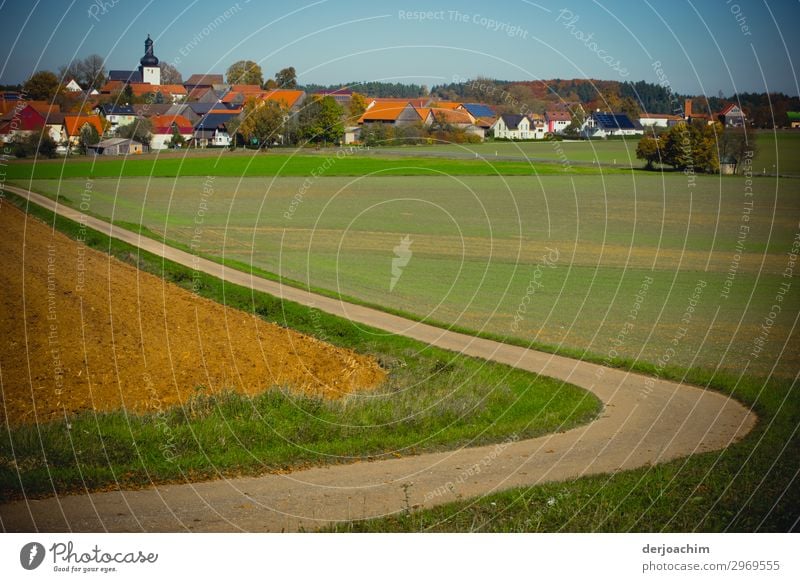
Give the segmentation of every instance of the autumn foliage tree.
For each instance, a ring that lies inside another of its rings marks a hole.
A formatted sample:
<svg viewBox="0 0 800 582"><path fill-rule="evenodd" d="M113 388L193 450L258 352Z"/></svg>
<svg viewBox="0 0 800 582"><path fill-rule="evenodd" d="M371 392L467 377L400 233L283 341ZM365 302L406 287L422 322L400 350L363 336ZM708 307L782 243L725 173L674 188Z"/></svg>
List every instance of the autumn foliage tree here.
<svg viewBox="0 0 800 582"><path fill-rule="evenodd" d="M22 87L28 99L35 100L41 100L52 101L59 89L60 85L58 77L53 73L49 71L39 71L30 77Z"/></svg>
<svg viewBox="0 0 800 582"><path fill-rule="evenodd" d="M276 101L268 100L263 101L252 99L247 101L243 110L242 117L237 129L247 143L261 147L267 147L278 139L279 133L285 122L287 114L286 110Z"/></svg>
<svg viewBox="0 0 800 582"><path fill-rule="evenodd" d="M227 83L232 85L237 84L257 85L262 86L264 81L261 67L253 61L247 60L241 60L232 64L228 69L226 73Z"/></svg>

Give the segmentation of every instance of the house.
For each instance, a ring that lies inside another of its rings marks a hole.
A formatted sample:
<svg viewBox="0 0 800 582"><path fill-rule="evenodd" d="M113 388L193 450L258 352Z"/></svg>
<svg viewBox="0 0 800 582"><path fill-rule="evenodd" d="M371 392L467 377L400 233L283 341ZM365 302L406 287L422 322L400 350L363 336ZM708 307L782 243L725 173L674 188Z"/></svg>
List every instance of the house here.
<svg viewBox="0 0 800 582"><path fill-rule="evenodd" d="M79 143L81 129L88 124L94 126L100 136L104 133L103 122L99 115L64 115L64 119L59 142L68 142L70 146L77 146Z"/></svg>
<svg viewBox="0 0 800 582"><path fill-rule="evenodd" d="M720 112L718 117L720 122L722 123L724 127L738 127L740 128L745 126L746 117L744 112L737 104L729 104Z"/></svg>
<svg viewBox="0 0 800 582"><path fill-rule="evenodd" d="M117 84L119 86L124 86L125 84L136 83L143 83L141 72L140 71L126 70L110 70L107 79L107 84L112 82ZM101 93L103 93L104 89L101 89Z"/></svg>
<svg viewBox="0 0 800 582"><path fill-rule="evenodd" d="M64 85L64 91L76 93L84 91L79 84L78 84L74 78Z"/></svg>
<svg viewBox="0 0 800 582"><path fill-rule="evenodd" d="M163 115L153 116L150 120L153 127L150 148L153 150L169 149L171 141L176 130L187 142L192 139L194 132L194 126L187 118L179 115L171 116Z"/></svg>
<svg viewBox="0 0 800 582"><path fill-rule="evenodd" d="M664 128L673 126L682 120L680 116L668 114L650 113L641 113L639 116L639 124L644 127L660 127Z"/></svg>
<svg viewBox="0 0 800 582"><path fill-rule="evenodd" d="M192 74L183 84L188 94L195 90L200 89L213 89L215 85L224 85L224 79L222 74Z"/></svg>
<svg viewBox="0 0 800 582"><path fill-rule="evenodd" d="M297 111L305 101L306 95L305 91L297 90L278 89L272 90L263 90L256 85L249 86L245 85L234 85L231 90L220 100L221 104L229 108L241 108L245 102L251 99L258 101L271 101L276 102L282 107L288 110ZM256 92L251 89L254 87L258 88Z"/></svg>
<svg viewBox="0 0 800 582"><path fill-rule="evenodd" d="M571 114L565 110L549 110L545 112L544 124L545 122L545 132L553 134L562 134L567 127L571 124L572 120Z"/></svg>
<svg viewBox="0 0 800 582"><path fill-rule="evenodd" d="M526 116L515 114L501 114L490 128L495 138L516 140L523 139L533 139L533 133L531 130L530 119Z"/></svg>
<svg viewBox="0 0 800 582"><path fill-rule="evenodd" d="M800 112L795 112L791 111L786 113L789 125L792 129L800 128Z"/></svg>
<svg viewBox="0 0 800 582"><path fill-rule="evenodd" d="M111 138L99 141L97 144L87 146L87 153L91 153L95 155L119 155L142 154L145 148L142 143L132 139L120 138Z"/></svg>
<svg viewBox="0 0 800 582"><path fill-rule="evenodd" d="M177 105L166 103L145 103L143 104L133 104L132 107L136 116L146 118L150 118L159 115L167 115L170 110ZM180 108L180 105L176 106Z"/></svg>
<svg viewBox="0 0 800 582"><path fill-rule="evenodd" d="M95 113L101 114L106 121L110 133L114 133L121 127L133 123L138 118L132 106L128 105L119 105L110 103L106 103L98 106L94 109Z"/></svg>
<svg viewBox="0 0 800 582"><path fill-rule="evenodd" d="M186 100L192 102L215 102L220 100L221 95L211 87L200 87L189 90L187 95Z"/></svg>
<svg viewBox="0 0 800 582"><path fill-rule="evenodd" d="M618 136L643 135L644 132L640 125L631 121L629 117L623 113L607 113L596 111L591 114L586 120L581 130L582 134L588 138L602 138Z"/></svg>
<svg viewBox="0 0 800 582"><path fill-rule="evenodd" d="M27 137L37 132L41 132L45 125L45 118L41 113L24 101L19 101L17 106L7 112L0 117L0 140L6 143L13 141L16 137Z"/></svg>
<svg viewBox="0 0 800 582"><path fill-rule="evenodd" d="M203 116L199 122L194 127L194 139L196 144L200 147L226 147L230 146L232 139L227 128L227 124L237 115L234 113L215 113L209 112Z"/></svg>
<svg viewBox="0 0 800 582"><path fill-rule="evenodd" d="M368 124L385 124L399 126L405 126L423 122L423 119L417 109L423 106L404 100L387 99L385 100L373 100L370 106L358 120L359 125Z"/></svg>

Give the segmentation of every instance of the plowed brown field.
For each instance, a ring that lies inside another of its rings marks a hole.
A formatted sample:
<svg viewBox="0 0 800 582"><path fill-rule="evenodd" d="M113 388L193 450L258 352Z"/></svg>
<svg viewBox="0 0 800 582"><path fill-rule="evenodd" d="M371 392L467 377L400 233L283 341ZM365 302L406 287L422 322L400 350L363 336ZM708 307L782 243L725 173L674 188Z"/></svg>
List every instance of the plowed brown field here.
<svg viewBox="0 0 800 582"><path fill-rule="evenodd" d="M0 334L0 384L2 400L0 420L13 424L43 422L85 410L107 411L122 408L140 414L183 403L200 390L210 393L229 390L252 395L276 385L292 390L334 398L379 384L386 374L372 359L264 321L252 315L220 305L78 243L7 204L0 205Z"/></svg>

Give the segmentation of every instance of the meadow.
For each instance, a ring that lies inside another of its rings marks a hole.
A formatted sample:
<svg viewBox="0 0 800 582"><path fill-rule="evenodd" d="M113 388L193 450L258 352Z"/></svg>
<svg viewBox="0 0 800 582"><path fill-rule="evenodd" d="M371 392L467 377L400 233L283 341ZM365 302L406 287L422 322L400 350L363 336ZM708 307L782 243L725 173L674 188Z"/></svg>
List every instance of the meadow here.
<svg viewBox="0 0 800 582"><path fill-rule="evenodd" d="M101 413L87 411L52 422L32 424L9 423L0 437L0 502L13 498L85 492L115 486L134 488L160 483L207 480L227 476L253 475L318 465L380 459L503 441L512 433L524 438L567 429L594 419L602 407L597 398L576 386L502 365L447 352L404 337L390 335L281 299L228 283L159 258L94 231L83 232L78 224L31 205L27 211L73 238L80 238L89 246L220 303L372 357L388 372L386 380L374 390L357 392L335 400L306 395L282 386L251 396L194 386L195 395L177 406L161 408L150 414L138 414L126 409ZM20 197L13 196L0 202L26 206Z"/></svg>
<svg viewBox="0 0 800 582"><path fill-rule="evenodd" d="M93 179L89 183L87 211L244 269L253 268L298 284L444 325L600 361L635 362L650 365L657 374L669 365L761 377L793 378L800 364L795 323L800 309L800 300L786 274L800 218L799 182L790 179L756 178L750 198L744 177L699 176L689 179L680 173L596 173L565 176L460 176L456 175L341 177L209 177ZM32 188L78 208L87 193L86 179L33 180ZM406 236L409 255L405 263L397 257Z"/></svg>

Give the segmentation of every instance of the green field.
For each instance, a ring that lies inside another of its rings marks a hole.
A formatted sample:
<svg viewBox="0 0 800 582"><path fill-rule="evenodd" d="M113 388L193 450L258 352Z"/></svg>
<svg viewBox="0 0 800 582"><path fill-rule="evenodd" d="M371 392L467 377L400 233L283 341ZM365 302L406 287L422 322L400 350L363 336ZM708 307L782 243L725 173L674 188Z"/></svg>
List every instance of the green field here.
<svg viewBox="0 0 800 582"><path fill-rule="evenodd" d="M63 494L116 486L137 487L160 482L198 480L272 472L315 465L379 459L502 441L512 433L524 438L567 429L592 420L602 408L595 396L575 386L506 366L448 352L403 337L384 334L325 313L221 281L138 250L90 230L86 244L211 299L376 358L388 372L386 380L373 391L353 394L336 401L298 395L279 386L252 398L234 393L206 394L198 387L194 399L158 414L136 415L124 410L101 414L87 412L54 422L31 425L7 426L0 437L0 501L14 497ZM77 224L60 217L54 224L52 213L34 206L28 210L75 239L80 232ZM24 207L22 200L13 196L13 202ZM165 443L169 444L170 455L164 455Z"/></svg>
<svg viewBox="0 0 800 582"><path fill-rule="evenodd" d="M593 174L570 176L519 176L319 177L98 179L91 181L88 212L136 227L140 226L197 252L254 267L310 286L422 318L528 344L543 344L572 353L649 362L658 369L673 365L755 376L793 377L800 365L795 324L800 308L800 297L794 288L781 294L788 257L800 220L800 181L759 177L755 182L752 210L747 209L744 177L699 176L692 187L682 174ZM77 207L88 184L84 179L34 182L31 187ZM411 256L392 287L393 250L409 235ZM652 278L644 296L637 301L637 291ZM781 301L781 311L769 318L775 301ZM742 225L749 229L736 252Z"/></svg>

